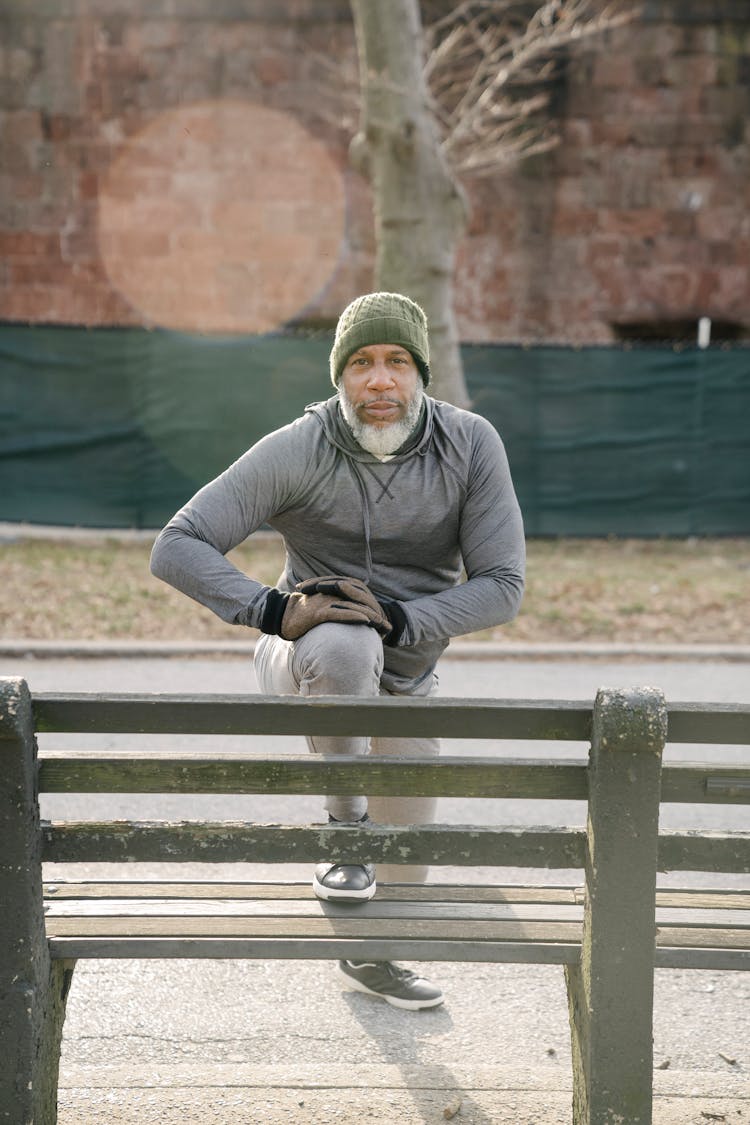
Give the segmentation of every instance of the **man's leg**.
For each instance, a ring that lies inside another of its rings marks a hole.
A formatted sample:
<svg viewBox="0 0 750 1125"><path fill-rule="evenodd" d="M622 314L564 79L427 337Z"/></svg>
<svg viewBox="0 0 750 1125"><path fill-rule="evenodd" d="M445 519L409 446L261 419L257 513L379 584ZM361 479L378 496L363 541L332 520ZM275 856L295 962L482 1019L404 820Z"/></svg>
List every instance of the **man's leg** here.
<svg viewBox="0 0 750 1125"><path fill-rule="evenodd" d="M297 640L290 643L277 636L263 635L256 650L255 669L261 691L267 694L290 694L306 696L345 695L364 697L378 697L383 663L382 641L376 631L366 626L325 623L314 628ZM362 755L370 752L370 739L365 736L316 736L306 738L310 749L325 755ZM350 822L360 820L367 812L367 797L328 796L325 808L336 820Z"/></svg>
<svg viewBox="0 0 750 1125"><path fill-rule="evenodd" d="M261 691L268 694L332 695L339 694L368 697L379 696L383 659L382 643L376 632L367 627L330 624L315 628L295 642L287 642L276 636L263 635L256 648L255 667ZM340 961L339 971L348 984L359 991L382 998L393 1006L414 1010L436 1006L444 1001L441 990L416 974L386 961L373 963ZM422 823L434 819L435 801L431 798L396 798L371 798L372 814L388 823ZM309 747L317 753L366 754L371 750L367 737L329 737L315 736L307 739ZM406 740L376 739L378 752L386 755L409 754L432 756L438 752L437 740ZM328 797L327 802L328 813L337 820L356 821L367 813L367 798ZM385 865L393 880L424 881L427 869L423 867L397 867ZM338 865L332 879L347 882L353 865ZM371 888L375 886L373 871Z"/></svg>
<svg viewBox="0 0 750 1125"><path fill-rule="evenodd" d="M383 796L370 798L370 813L373 820L383 824L405 825L434 823L437 809L437 797L409 797ZM440 751L440 741L436 738L376 738L372 739L371 753L376 756L393 757L401 756L428 759L438 756ZM425 865L380 865L379 874L382 882L405 882L422 883L426 881L429 868ZM424 698L437 695L438 685L437 676L433 676L428 682L421 685L414 694Z"/></svg>
<svg viewBox="0 0 750 1125"><path fill-rule="evenodd" d="M438 986L416 973L389 962L362 962L346 960L339 963L340 973L350 986L362 992L382 998L393 1006L414 1010L435 1007L444 1001L442 990ZM437 799L432 797L375 796L369 798L370 815L376 822L386 824L421 824L435 822ZM434 758L439 752L439 740L432 738L372 738L371 754L389 757L406 756L420 758ZM424 883L429 869L426 865L403 865L381 864L377 870L380 881ZM429 694L437 689L433 685Z"/></svg>
<svg viewBox="0 0 750 1125"><path fill-rule="evenodd" d="M434 823L436 817L437 797L402 797L390 796L374 796L369 798L369 810L371 818L379 824L414 825ZM439 754L440 745L438 739L418 738L397 739L389 738L372 738L371 755L390 757L406 756L417 758L433 758ZM383 864L378 867L378 875L381 882L403 882L422 883L426 881L429 869L427 865L405 865Z"/></svg>
<svg viewBox="0 0 750 1125"><path fill-rule="evenodd" d="M378 696L383 662L382 643L377 633L368 627L325 623L314 628L293 643L274 636L262 638L256 650L256 671L261 690L270 694L297 694L305 696L344 695L364 697ZM376 888L374 867L370 864L324 863L316 866L313 887L318 897L339 902L361 902L373 897ZM306 739L313 752L331 755L339 754L356 755L369 753L369 738L362 736L313 736ZM327 797L325 806L330 818L338 822L355 823L367 818L367 798L363 796L333 796Z"/></svg>

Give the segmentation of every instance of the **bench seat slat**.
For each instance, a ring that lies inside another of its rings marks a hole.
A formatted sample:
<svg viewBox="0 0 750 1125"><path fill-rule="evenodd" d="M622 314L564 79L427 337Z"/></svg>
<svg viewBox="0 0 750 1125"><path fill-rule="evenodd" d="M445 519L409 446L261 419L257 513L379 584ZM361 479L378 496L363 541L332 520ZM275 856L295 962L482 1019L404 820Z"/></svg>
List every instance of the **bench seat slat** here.
<svg viewBox="0 0 750 1125"><path fill-rule="evenodd" d="M91 958L166 958L329 959L342 958L477 962L492 963L577 964L580 959L580 944L560 942L489 942L410 940L402 936L397 939L279 939L270 943L267 938L54 938L49 943L51 957L62 959ZM750 950L734 949L657 947L654 962L657 968L714 969L735 971L750 970Z"/></svg>
<svg viewBox="0 0 750 1125"><path fill-rule="evenodd" d="M547 942L580 943L582 928L580 922L517 920L487 922L450 919L408 919L408 933L404 935L404 918L351 919L320 916L313 918L188 917L158 918L130 916L126 918L52 918L47 922L49 938L201 938L213 937L236 938L262 938L271 945L282 938L377 938L392 941L405 936L414 941L428 940L490 942ZM665 926L657 928L656 946L672 948L703 948L748 949L748 927L739 929L712 927L697 928Z"/></svg>
<svg viewBox="0 0 750 1125"><path fill-rule="evenodd" d="M657 926L656 946L677 947L732 948L748 950L750 943L750 932L746 925L738 928L705 927L689 926L684 927L668 926Z"/></svg>
<svg viewBox="0 0 750 1125"><path fill-rule="evenodd" d="M44 893L48 901L70 899L144 898L149 897L180 899L208 898L213 899L316 899L310 881L304 883L288 882L231 883L227 882L166 882L98 881L89 880L45 883ZM573 886L517 885L392 884L378 882L378 901L530 902L573 903L582 901L582 889Z"/></svg>
<svg viewBox="0 0 750 1125"><path fill-rule="evenodd" d="M266 938L116 938L84 937L54 938L49 942L51 957L60 959L95 958L165 958L330 959L454 961L547 964L574 964L580 960L580 944L571 942L517 942L414 940L400 936L387 939L363 939L329 938L324 939L286 938L270 941Z"/></svg>
<svg viewBox="0 0 750 1125"><path fill-rule="evenodd" d="M699 889L676 889L674 890L658 890L656 896L656 906L670 906L696 908L739 909L750 910L750 892L739 889L725 889L714 891Z"/></svg>
<svg viewBox="0 0 750 1125"><path fill-rule="evenodd" d="M656 968L691 969L737 971L750 971L750 949L717 949L712 947L698 948L659 946L656 950L654 962Z"/></svg>
<svg viewBox="0 0 750 1125"><path fill-rule="evenodd" d="M180 917L207 918L277 918L282 926L288 918L314 918L322 916L349 921L367 918L397 919L407 924L412 920L515 921L525 920L582 921L584 907L571 904L490 904L410 902L389 902L377 899L359 907L305 900L284 900L280 902L244 900L169 900L147 899L111 900L94 902L90 900L71 900L48 903L46 910L46 922L54 929L58 919L80 918L83 922L98 918L128 919L141 917L164 918ZM713 912L728 916L732 912ZM729 924L730 918L722 919Z"/></svg>
<svg viewBox="0 0 750 1125"><path fill-rule="evenodd" d="M61 918L70 926L76 918L84 929L90 922L100 919L118 920L123 929L133 920L142 918L165 919L165 929L171 924L167 919L184 917L204 920L209 927L215 919L276 919L281 933L291 918L299 920L327 917L366 926L372 919L395 919L409 929L414 921L508 922L546 921L563 922L583 922L583 907L567 904L536 903L532 904L479 904L392 902L378 900L355 908L328 903L324 905L307 900L284 900L280 902L240 900L112 900L63 900L47 904L46 920L50 932L57 932ZM750 915L741 910L684 910L672 908L656 908L656 925L661 930L710 929L743 930L746 941L750 936Z"/></svg>
<svg viewBox="0 0 750 1125"><path fill-rule="evenodd" d="M310 882L187 882L66 880L45 883L46 899L166 898L181 899L315 899ZM378 882L377 898L381 901L515 902L583 903L585 890L579 885L536 885L509 884L503 885L459 884L392 884ZM750 909L750 891L730 888L714 891L699 888L657 889L656 905L691 908L736 909Z"/></svg>
<svg viewBox="0 0 750 1125"><path fill-rule="evenodd" d="M129 916L121 918L98 917L74 918L56 917L47 919L48 937L79 936L110 936L151 937L254 936L273 940L277 937L369 936L393 939L404 934L404 918L346 917L320 915L300 918L294 916L236 917L151 917ZM581 923L553 921L478 921L450 918L409 918L408 935L411 939L432 938L464 940L580 941Z"/></svg>

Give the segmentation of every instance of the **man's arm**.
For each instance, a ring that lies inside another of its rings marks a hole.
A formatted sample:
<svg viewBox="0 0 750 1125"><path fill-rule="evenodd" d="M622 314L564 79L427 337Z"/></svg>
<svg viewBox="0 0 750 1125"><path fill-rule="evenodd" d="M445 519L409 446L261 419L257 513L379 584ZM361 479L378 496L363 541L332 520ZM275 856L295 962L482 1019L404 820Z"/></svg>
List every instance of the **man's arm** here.
<svg viewBox="0 0 750 1125"><path fill-rule="evenodd" d="M302 463L295 455L295 442L289 426L260 441L218 477L203 487L167 524L156 540L151 554L151 570L154 575L210 609L226 622L260 627L270 588L239 570L225 556L268 520L286 503L298 482L297 466Z"/></svg>
<svg viewBox="0 0 750 1125"><path fill-rule="evenodd" d="M478 418L476 423L467 496L461 513L460 528L460 547L467 578L464 583L439 593L399 603L405 618L403 630L397 642L400 646L460 635L509 622L518 614L523 594L525 569L525 544L522 517L515 493L503 443L493 427L483 419Z"/></svg>

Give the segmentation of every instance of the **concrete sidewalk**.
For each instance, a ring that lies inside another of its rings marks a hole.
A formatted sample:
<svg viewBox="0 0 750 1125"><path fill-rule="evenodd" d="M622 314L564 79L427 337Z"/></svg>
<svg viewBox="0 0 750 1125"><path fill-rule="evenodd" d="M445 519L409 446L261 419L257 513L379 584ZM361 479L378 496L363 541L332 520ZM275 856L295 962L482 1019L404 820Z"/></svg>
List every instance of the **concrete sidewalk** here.
<svg viewBox="0 0 750 1125"><path fill-rule="evenodd" d="M460 1105L454 1120L466 1125L571 1125L571 1062L563 970L555 966L428 964L422 970L444 987L446 1005L422 1012L405 1012L341 986L332 964L325 962L81 962L74 978L62 1058L59 1125L157 1125L262 1123L266 1125L327 1125L365 1121L385 1125L428 1125L446 1120L446 1113ZM747 974L661 971L655 975L655 1125L703 1125L711 1120L740 1124L750 1118L748 1011L750 990Z"/></svg>
<svg viewBox="0 0 750 1125"><path fill-rule="evenodd" d="M429 1125L451 1119L462 1125L569 1125L572 1121L570 1081L553 1070L524 1071L510 1068L455 1068L449 1075L440 1067L377 1066L353 1068L327 1061L314 1068L243 1067L239 1065L185 1066L133 1074L132 1070L112 1067L93 1070L74 1068L61 1092L59 1125L90 1125L104 1121L109 1125L233 1125L252 1121L268 1125L345 1125L366 1122L376 1125ZM656 1074L653 1123L659 1125L704 1125L708 1122L744 1122L750 1114L750 1083L740 1080L716 1081L688 1071Z"/></svg>

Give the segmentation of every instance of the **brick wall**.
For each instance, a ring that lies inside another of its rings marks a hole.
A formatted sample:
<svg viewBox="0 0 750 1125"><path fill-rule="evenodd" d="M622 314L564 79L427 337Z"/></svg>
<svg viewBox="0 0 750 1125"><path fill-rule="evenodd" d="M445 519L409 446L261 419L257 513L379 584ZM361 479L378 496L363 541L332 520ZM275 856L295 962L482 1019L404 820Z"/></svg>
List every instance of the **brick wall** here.
<svg viewBox="0 0 750 1125"><path fill-rule="evenodd" d="M355 120L353 36L346 0L111 0L6 0L3 17L0 201L0 319L15 321L87 324L156 324L207 331L262 331L291 319L330 320L355 293L371 288L373 245L369 190L347 165L347 132L336 123L343 115ZM567 60L554 101L562 142L556 151L494 178L469 185L473 217L460 251L456 303L465 339L604 342L648 324L689 322L703 315L750 330L750 9L736 0L649 0L640 21L611 33Z"/></svg>

